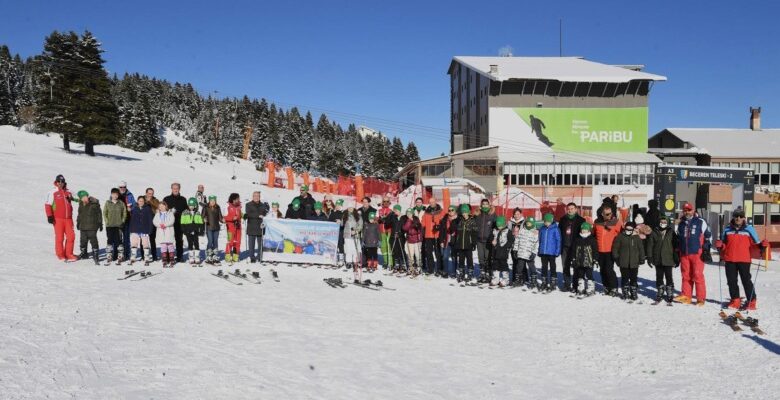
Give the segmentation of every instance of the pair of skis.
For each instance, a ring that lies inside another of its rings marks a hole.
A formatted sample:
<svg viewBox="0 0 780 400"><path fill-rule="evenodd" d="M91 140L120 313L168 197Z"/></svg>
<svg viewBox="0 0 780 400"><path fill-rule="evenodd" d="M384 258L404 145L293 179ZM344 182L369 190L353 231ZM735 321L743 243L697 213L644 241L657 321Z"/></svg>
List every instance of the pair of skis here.
<svg viewBox="0 0 780 400"><path fill-rule="evenodd" d="M141 276L137 279L130 279L133 281L138 281L150 278L150 277L158 275L163 272L153 273L150 271L140 270L142 271L127 270L129 271L125 271L125 276L121 278L117 278L117 280L129 280L127 279L137 276Z"/></svg>
<svg viewBox="0 0 780 400"><path fill-rule="evenodd" d="M725 310L721 310L719 314L724 324L728 325L733 331L738 332L743 330L739 324L740 322L751 329L755 333L759 335L765 335L765 332L759 327L758 320L752 317L748 316L746 317L742 315L740 311L734 312L736 313L730 315L725 312Z"/></svg>
<svg viewBox="0 0 780 400"><path fill-rule="evenodd" d="M352 283L357 286L373 290L378 290L383 289L388 290L395 291L396 289L385 287L381 280L373 281L369 280L371 279L367 279L364 281L354 280Z"/></svg>
<svg viewBox="0 0 780 400"><path fill-rule="evenodd" d="M330 286L334 288L346 288L347 286L342 280L341 278L324 278L323 281Z"/></svg>

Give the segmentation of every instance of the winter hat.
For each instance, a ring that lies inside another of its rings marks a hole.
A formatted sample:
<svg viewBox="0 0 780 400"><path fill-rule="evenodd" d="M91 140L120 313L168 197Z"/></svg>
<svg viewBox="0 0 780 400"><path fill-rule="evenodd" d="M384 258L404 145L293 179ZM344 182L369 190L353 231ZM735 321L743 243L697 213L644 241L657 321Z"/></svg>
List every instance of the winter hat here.
<svg viewBox="0 0 780 400"><path fill-rule="evenodd" d="M528 217L525 221L525 228L529 230L532 229L534 229L536 226L536 221L534 217ZM530 224L530 228L529 226Z"/></svg>
<svg viewBox="0 0 780 400"><path fill-rule="evenodd" d="M217 201L217 196L213 195L209 195L211 196L208 196L208 200L209 202L212 201Z"/></svg>
<svg viewBox="0 0 780 400"><path fill-rule="evenodd" d="M294 210L298 210L300 207L300 199L298 198L294 198L291 203L292 207Z"/></svg>
<svg viewBox="0 0 780 400"><path fill-rule="evenodd" d="M692 211L694 209L692 205L689 203L685 203L683 207L684 211Z"/></svg>
<svg viewBox="0 0 780 400"><path fill-rule="evenodd" d="M663 215L659 217L659 224L662 221L666 221L668 223L670 219L668 219L670 218L664 215Z"/></svg>
<svg viewBox="0 0 780 400"><path fill-rule="evenodd" d="M322 210L323 205L321 204L323 203L318 201L314 203L314 210Z"/></svg>
<svg viewBox="0 0 780 400"><path fill-rule="evenodd" d="M309 191L308 190L308 185L304 185L306 184L302 185L301 184L300 191L305 192Z"/></svg>
<svg viewBox="0 0 780 400"><path fill-rule="evenodd" d="M342 199L337 199L335 203L336 206L343 206L344 202L344 200Z"/></svg>
<svg viewBox="0 0 780 400"><path fill-rule="evenodd" d="M189 207L197 207L198 203L196 198L194 197L190 197L187 203Z"/></svg>
<svg viewBox="0 0 780 400"><path fill-rule="evenodd" d="M393 210L398 212L402 211L402 206L398 204L397 203L394 207L393 205Z"/></svg>
<svg viewBox="0 0 780 400"><path fill-rule="evenodd" d="M270 205L274 206L279 207L279 203L277 202L272 202L272 204Z"/></svg>
<svg viewBox="0 0 780 400"><path fill-rule="evenodd" d="M78 199L82 199L83 197L87 197L89 196L88 192L84 190L81 190L77 192L77 197Z"/></svg>
<svg viewBox="0 0 780 400"><path fill-rule="evenodd" d="M553 214L549 213L546 213L543 217L543 221L546 222L552 222L554 221L554 217Z"/></svg>
<svg viewBox="0 0 780 400"><path fill-rule="evenodd" d="M456 211L456 207L451 205L451 206L448 207L448 211Z"/></svg>
<svg viewBox="0 0 780 400"><path fill-rule="evenodd" d="M592 226L590 223L586 222L584 222L581 226L581 231L590 231L592 230Z"/></svg>
<svg viewBox="0 0 780 400"><path fill-rule="evenodd" d="M498 216L495 223L496 225L499 229L504 228L506 225L506 220L505 216Z"/></svg>
<svg viewBox="0 0 780 400"><path fill-rule="evenodd" d="M121 187L119 188L125 187L126 189L127 183L124 181L120 181L118 185L118 187Z"/></svg>
<svg viewBox="0 0 780 400"><path fill-rule="evenodd" d="M414 208L409 208L408 210L407 208L406 215L413 215L414 213Z"/></svg>
<svg viewBox="0 0 780 400"><path fill-rule="evenodd" d="M463 214L469 214L471 210L469 205L467 204L462 204L460 208L460 212Z"/></svg>

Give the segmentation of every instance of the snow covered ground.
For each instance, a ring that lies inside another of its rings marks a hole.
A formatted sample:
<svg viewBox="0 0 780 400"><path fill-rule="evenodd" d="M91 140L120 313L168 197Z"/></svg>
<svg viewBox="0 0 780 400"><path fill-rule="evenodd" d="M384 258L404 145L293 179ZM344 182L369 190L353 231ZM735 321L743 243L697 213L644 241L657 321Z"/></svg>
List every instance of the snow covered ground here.
<svg viewBox="0 0 780 400"><path fill-rule="evenodd" d="M223 201L232 190L247 198L259 176L250 163L230 163L219 159L210 164L186 162L187 152L163 156L165 148L142 154L111 146L97 146L98 157L64 153L58 139L0 126L0 222L0 398L157 399L245 399L268 398L323 399L387 398L462 399L550 398L560 399L651 398L774 398L780 388L780 323L777 262L758 276L759 318L767 336L733 332L718 319L718 267L709 265L706 272L710 301L705 307L648 305L655 272L644 266L640 271L643 306L600 296L578 301L558 292L544 295L521 291L451 287L449 281L379 277L397 291L373 291L354 286L332 289L321 280L327 277L348 277L348 272L277 265L281 282L270 280L269 266L240 265L242 269L260 270L263 284L236 286L209 276L215 269L180 266L144 281L117 281L127 267L96 267L87 261L64 265L53 257L52 229L46 222L41 205L55 175L64 173L72 190L85 189L103 201L120 179L137 195L151 185L162 198L173 180L181 181L184 194L191 195L199 182ZM266 201L278 197L284 205L293 194L262 187ZM158 264L148 269L162 271Z"/></svg>

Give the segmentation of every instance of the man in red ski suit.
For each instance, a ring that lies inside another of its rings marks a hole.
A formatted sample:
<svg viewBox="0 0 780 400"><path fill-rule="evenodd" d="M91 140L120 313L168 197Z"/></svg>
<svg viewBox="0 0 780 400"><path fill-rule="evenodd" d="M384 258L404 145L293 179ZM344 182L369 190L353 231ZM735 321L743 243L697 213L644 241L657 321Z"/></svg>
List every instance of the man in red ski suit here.
<svg viewBox="0 0 780 400"><path fill-rule="evenodd" d="M78 259L73 253L75 238L73 226L73 209L71 201L75 201L71 193L67 188L67 184L63 175L58 175L55 179L54 183L55 189L48 193L44 207L48 222L53 225L55 233L55 254L59 260L68 261L75 261Z"/></svg>

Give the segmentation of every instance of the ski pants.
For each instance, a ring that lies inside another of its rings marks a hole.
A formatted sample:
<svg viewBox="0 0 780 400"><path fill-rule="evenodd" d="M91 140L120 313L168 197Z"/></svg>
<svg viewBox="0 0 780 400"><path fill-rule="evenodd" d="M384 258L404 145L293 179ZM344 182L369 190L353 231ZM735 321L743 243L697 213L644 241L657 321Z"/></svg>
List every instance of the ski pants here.
<svg viewBox="0 0 780 400"><path fill-rule="evenodd" d="M207 240L207 249L212 250L215 254L219 246L218 242L219 240L219 235L220 231L218 230L208 230L207 228L206 232Z"/></svg>
<svg viewBox="0 0 780 400"><path fill-rule="evenodd" d="M391 245L390 240L390 232L381 232L380 235L381 255L382 254L384 268L390 268L393 264L393 257Z"/></svg>
<svg viewBox="0 0 780 400"><path fill-rule="evenodd" d="M700 257L700 253L694 253L696 254L681 255L680 265L682 277L682 295L691 298L695 286L698 301L706 301L706 285L704 275L704 264Z"/></svg>
<svg viewBox="0 0 780 400"><path fill-rule="evenodd" d="M107 241L107 257L111 256L111 259L117 259L118 252L123 246L123 229L120 227L106 227ZM124 253L123 248L121 252Z"/></svg>
<svg viewBox="0 0 780 400"><path fill-rule="evenodd" d="M262 263L263 249L262 236L258 235L248 235L247 240L247 248L249 252L249 257L258 260ZM257 245L257 249L255 249L255 245ZM257 251L257 258L255 256Z"/></svg>
<svg viewBox="0 0 780 400"><path fill-rule="evenodd" d="M513 272L512 270L513 279L518 280L518 277L526 281L530 281L532 279L536 279L536 268L533 259L527 260L516 256L516 262L513 262Z"/></svg>
<svg viewBox="0 0 780 400"><path fill-rule="evenodd" d="M428 273L433 273L439 270L438 266L441 260L441 256L440 249L437 243L437 239L433 238L426 238L423 243L424 247L423 251L425 259L426 271Z"/></svg>
<svg viewBox="0 0 780 400"><path fill-rule="evenodd" d="M176 248L176 262L183 262L183 234L180 223L180 218L178 215L174 224L174 237Z"/></svg>
<svg viewBox="0 0 780 400"><path fill-rule="evenodd" d="M442 246L441 249L442 257L442 261L444 265L444 271L446 275L450 277L454 277L456 273L456 262L453 261L454 256L453 251L451 246Z"/></svg>
<svg viewBox="0 0 780 400"><path fill-rule="evenodd" d="M589 281L593 281L593 267L575 267L575 275L573 284L573 288L577 289L579 286L579 281L582 279L586 279Z"/></svg>
<svg viewBox="0 0 780 400"><path fill-rule="evenodd" d="M556 256L550 255L540 255L542 272L542 279L545 280L549 277L552 280L558 279L557 278Z"/></svg>
<svg viewBox="0 0 780 400"><path fill-rule="evenodd" d="M420 268L422 266L421 251L421 243L417 242L418 243L411 243L407 242L405 246L406 248L407 261L410 267L416 267Z"/></svg>
<svg viewBox="0 0 780 400"><path fill-rule="evenodd" d="M491 273L490 262L490 246L488 242L483 242L477 241L477 248L478 262L480 270L485 272L489 277Z"/></svg>
<svg viewBox="0 0 780 400"><path fill-rule="evenodd" d="M99 251L99 247L97 235L97 230L80 230L80 248L83 253L86 253L88 244L91 244L92 251L97 253Z"/></svg>
<svg viewBox="0 0 780 400"><path fill-rule="evenodd" d="M506 274L509 271L508 260L507 258L494 258L493 261L493 270L496 271L501 272Z"/></svg>
<svg viewBox="0 0 780 400"><path fill-rule="evenodd" d="M170 253L171 256L175 253L176 249L174 245L174 243L161 243L160 245L161 253L163 254Z"/></svg>
<svg viewBox="0 0 780 400"><path fill-rule="evenodd" d="M621 287L625 288L626 287L638 286L637 280L638 276L638 268L620 268L621 274Z"/></svg>
<svg viewBox="0 0 780 400"><path fill-rule="evenodd" d="M73 220L70 218L55 218L54 226L55 236L55 254L59 259L74 258L73 252L75 241L75 234L73 224Z"/></svg>
<svg viewBox="0 0 780 400"><path fill-rule="evenodd" d="M186 236L188 244L188 253L192 253L192 250L196 250L198 254L199 252L199 238L197 234L193 232L194 233L187 233Z"/></svg>
<svg viewBox="0 0 780 400"><path fill-rule="evenodd" d="M565 277L572 277L572 271L571 260L573 253L573 248L567 247L561 247L561 265L564 278Z"/></svg>
<svg viewBox="0 0 780 400"><path fill-rule="evenodd" d="M738 275L741 280L745 293L746 301L749 302L756 297L750 271L751 263L741 262L725 262L725 270L730 297L732 299L740 298L740 292L737 280Z"/></svg>
<svg viewBox="0 0 780 400"><path fill-rule="evenodd" d="M241 239L242 231L240 228L230 227L232 226L228 225L227 239L227 243L225 251L226 256L231 254L234 250L236 254L240 254Z"/></svg>
<svg viewBox="0 0 780 400"><path fill-rule="evenodd" d="M673 281L672 266L662 266L658 265L660 266L655 266L656 272L656 286L672 286L674 285ZM665 283L663 282L665 277Z"/></svg>
<svg viewBox="0 0 780 400"><path fill-rule="evenodd" d="M358 249L359 249L356 238L344 238L344 247L345 261L346 263L359 264L361 259Z"/></svg>
<svg viewBox="0 0 780 400"><path fill-rule="evenodd" d="M467 279L473 277L477 273L474 271L473 256L473 251L470 249L457 249L456 254L458 269L462 278Z"/></svg>
<svg viewBox="0 0 780 400"><path fill-rule="evenodd" d="M123 233L122 240L124 257L125 261L130 259L130 249L131 247L130 238L129 219L125 224L123 228Z"/></svg>
<svg viewBox="0 0 780 400"><path fill-rule="evenodd" d="M391 249L392 257L393 265L400 265L406 268L405 261L406 257L404 255L404 241L401 237L395 236L397 237L392 238Z"/></svg>
<svg viewBox="0 0 780 400"><path fill-rule="evenodd" d="M157 256L156 232L156 231L155 227L150 231L149 238L152 261L157 261L158 257Z"/></svg>
<svg viewBox="0 0 780 400"><path fill-rule="evenodd" d="M378 253L377 255L378 248L376 247L364 247L363 249L365 256L365 261L364 266L368 267L368 262L371 261L377 261L378 259Z"/></svg>
<svg viewBox="0 0 780 400"><path fill-rule="evenodd" d="M605 291L612 290L616 289L618 284L617 280L617 276L614 267L614 261L611 252L598 252L598 258L599 266L601 274L602 284Z"/></svg>

